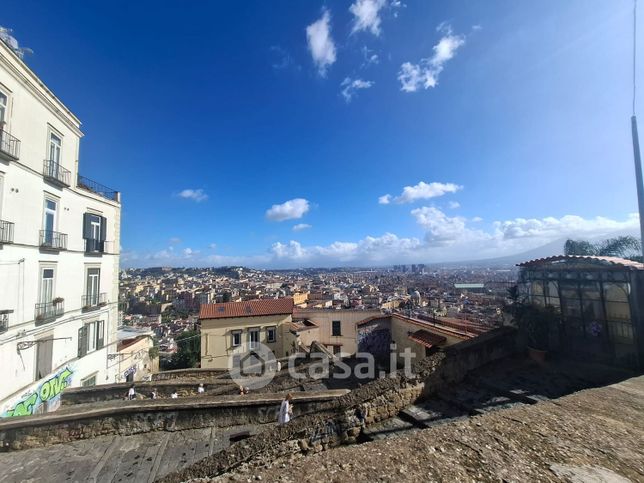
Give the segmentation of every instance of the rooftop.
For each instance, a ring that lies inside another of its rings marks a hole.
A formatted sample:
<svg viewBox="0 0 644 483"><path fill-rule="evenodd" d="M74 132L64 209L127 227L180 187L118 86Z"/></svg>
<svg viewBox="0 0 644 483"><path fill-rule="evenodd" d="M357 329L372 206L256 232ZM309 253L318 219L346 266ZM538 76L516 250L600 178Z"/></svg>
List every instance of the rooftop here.
<svg viewBox="0 0 644 483"><path fill-rule="evenodd" d="M235 302L211 304L206 304L202 305L200 310L199 319L235 318L242 317L265 316L271 315L292 314L293 310L293 298L281 298L279 299L268 299L254 300L243 302Z"/></svg>
<svg viewBox="0 0 644 483"><path fill-rule="evenodd" d="M535 267L543 265L555 265L559 263L574 262L589 262L589 264L609 268L619 268L633 270L644 270L644 264L639 262L617 257L595 256L567 255L560 255L530 260L519 264L516 264L520 267Z"/></svg>

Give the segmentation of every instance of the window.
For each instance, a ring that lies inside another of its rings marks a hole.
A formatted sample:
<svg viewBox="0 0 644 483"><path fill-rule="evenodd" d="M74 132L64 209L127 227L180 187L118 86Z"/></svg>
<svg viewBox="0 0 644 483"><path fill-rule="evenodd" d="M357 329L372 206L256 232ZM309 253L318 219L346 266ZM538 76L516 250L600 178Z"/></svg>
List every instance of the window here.
<svg viewBox="0 0 644 483"><path fill-rule="evenodd" d="M333 354L336 355L340 355L342 350L342 346L336 345L334 346L333 347Z"/></svg>
<svg viewBox="0 0 644 483"><path fill-rule="evenodd" d="M85 378L81 380L81 387L86 387L95 386L96 384L96 374L93 375Z"/></svg>
<svg viewBox="0 0 644 483"><path fill-rule="evenodd" d="M259 328L253 328L249 329L249 349L255 349L259 347L259 338L260 332Z"/></svg>
<svg viewBox="0 0 644 483"><path fill-rule="evenodd" d="M91 213L85 213L83 217L83 237L86 241L86 252L95 252L102 253L104 252L104 248L106 236L106 219L99 215Z"/></svg>
<svg viewBox="0 0 644 483"><path fill-rule="evenodd" d="M50 245L53 243L53 233L56 228L57 201L49 198L45 198L44 214L43 225L43 230L45 231L44 238L45 244Z"/></svg>
<svg viewBox="0 0 644 483"><path fill-rule="evenodd" d="M341 330L341 321L332 321L332 336L340 336L342 335Z"/></svg>
<svg viewBox="0 0 644 483"><path fill-rule="evenodd" d="M93 307L99 305L100 279L100 268L87 268L86 287L86 295L85 300L83 305L86 306Z"/></svg>
<svg viewBox="0 0 644 483"><path fill-rule="evenodd" d="M7 95L3 94L5 93L0 92L0 122L5 122L7 117L8 99Z"/></svg>
<svg viewBox="0 0 644 483"><path fill-rule="evenodd" d="M50 133L49 148L49 161L58 164L60 163L62 143L62 141L60 137L53 133Z"/></svg>
<svg viewBox="0 0 644 483"><path fill-rule="evenodd" d="M241 337L242 331L240 330L233 330L232 333L231 341L233 347L237 347L241 345Z"/></svg>
<svg viewBox="0 0 644 483"><path fill-rule="evenodd" d="M276 342L276 337L277 333L275 325L271 327L267 327L266 330L267 338L267 342L270 343Z"/></svg>
<svg viewBox="0 0 644 483"><path fill-rule="evenodd" d="M53 293L54 289L54 268L43 268L40 289L40 294L39 303L50 303L54 297Z"/></svg>
<svg viewBox="0 0 644 483"><path fill-rule="evenodd" d="M96 321L94 322L87 323L78 330L78 357L80 358L89 353L104 348L104 332L105 326L104 321Z"/></svg>

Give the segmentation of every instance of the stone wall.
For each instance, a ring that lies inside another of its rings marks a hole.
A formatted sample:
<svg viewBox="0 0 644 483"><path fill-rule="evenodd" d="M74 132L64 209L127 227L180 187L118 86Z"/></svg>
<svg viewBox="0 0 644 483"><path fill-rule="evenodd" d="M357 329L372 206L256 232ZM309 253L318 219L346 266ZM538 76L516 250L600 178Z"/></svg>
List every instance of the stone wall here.
<svg viewBox="0 0 644 483"><path fill-rule="evenodd" d="M0 421L0 447L5 451L25 449L113 434L128 435L160 430L173 431L206 427L227 427L241 425L275 425L280 404L283 398L283 394L253 394L223 398L199 396L179 399L133 401L117 401L94 405L70 406L53 413L37 416L12 418ZM294 416L299 418L318 413L330 400L345 394L345 390L304 393L294 393Z"/></svg>
<svg viewBox="0 0 644 483"><path fill-rule="evenodd" d="M516 351L516 335L514 329L502 328L487 333L476 338L456 344L419 361L414 365L411 376L407 376L400 371L392 376L373 381L341 397L321 405L316 413L292 419L289 424L275 427L236 444L193 465L159 480L164 483L177 483L194 478L214 476L224 473L244 462L260 457L269 459L295 452L316 452L340 445L355 443L364 426L394 416L411 403L449 385L460 382L472 370L493 361L509 356Z"/></svg>

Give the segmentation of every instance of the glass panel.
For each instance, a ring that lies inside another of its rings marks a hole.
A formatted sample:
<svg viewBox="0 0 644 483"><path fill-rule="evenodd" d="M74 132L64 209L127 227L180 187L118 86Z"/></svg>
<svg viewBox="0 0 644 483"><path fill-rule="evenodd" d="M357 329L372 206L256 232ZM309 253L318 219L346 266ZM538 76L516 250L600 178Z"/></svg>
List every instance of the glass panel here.
<svg viewBox="0 0 644 483"><path fill-rule="evenodd" d="M626 283L605 282L603 285L604 291L604 296L606 301L628 302L628 297L630 293L630 284Z"/></svg>
<svg viewBox="0 0 644 483"><path fill-rule="evenodd" d="M0 122L4 121L5 120L7 104L7 96L1 93L0 94Z"/></svg>
<svg viewBox="0 0 644 483"><path fill-rule="evenodd" d="M56 163L60 163L61 141L59 137L52 133L50 136L50 160Z"/></svg>

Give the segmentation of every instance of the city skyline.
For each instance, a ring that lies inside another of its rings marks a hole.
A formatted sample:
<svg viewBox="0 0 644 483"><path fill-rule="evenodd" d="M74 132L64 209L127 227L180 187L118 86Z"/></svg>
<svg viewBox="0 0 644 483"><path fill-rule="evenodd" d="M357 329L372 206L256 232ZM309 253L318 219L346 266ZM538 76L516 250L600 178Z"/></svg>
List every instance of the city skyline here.
<svg viewBox="0 0 644 483"><path fill-rule="evenodd" d="M486 6L460 1L438 6L415 2L366 1L353 2L254 4L241 12L232 6L160 7L145 2L101 10L84 6L68 8L9 1L3 20L22 44L36 51L24 60L85 123L81 157L89 175L123 191L122 267L243 265L265 268L386 265L485 259L520 253L566 237L593 238L638 230L629 129L631 2L544 2L537 7L502 1ZM83 77L85 88L78 90L76 80Z"/></svg>

